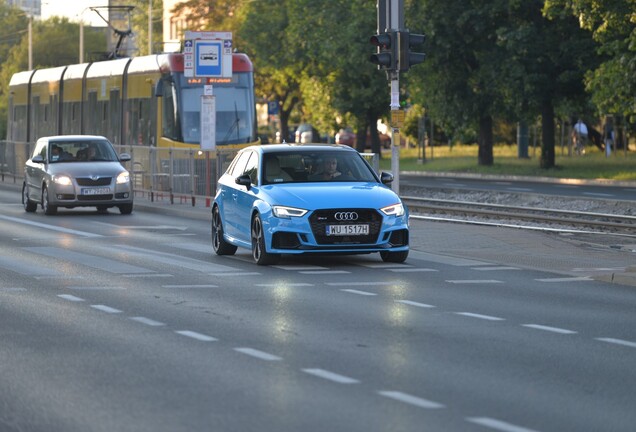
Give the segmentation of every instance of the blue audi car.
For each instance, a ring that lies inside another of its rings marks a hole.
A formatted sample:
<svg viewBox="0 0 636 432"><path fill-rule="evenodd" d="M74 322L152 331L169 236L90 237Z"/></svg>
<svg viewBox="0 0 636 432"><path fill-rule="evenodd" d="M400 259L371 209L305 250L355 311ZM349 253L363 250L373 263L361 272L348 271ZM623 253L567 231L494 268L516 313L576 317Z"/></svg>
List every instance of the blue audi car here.
<svg viewBox="0 0 636 432"><path fill-rule="evenodd" d="M248 147L240 151L220 178L212 208L211 232L213 249L219 255L233 255L239 246L250 249L254 260L258 265L274 264L283 254L356 254L379 253L383 261L401 263L407 259L409 250L408 210L397 195L387 186L394 179L390 173L383 173L379 176L355 149L340 145L325 145L276 144Z"/></svg>

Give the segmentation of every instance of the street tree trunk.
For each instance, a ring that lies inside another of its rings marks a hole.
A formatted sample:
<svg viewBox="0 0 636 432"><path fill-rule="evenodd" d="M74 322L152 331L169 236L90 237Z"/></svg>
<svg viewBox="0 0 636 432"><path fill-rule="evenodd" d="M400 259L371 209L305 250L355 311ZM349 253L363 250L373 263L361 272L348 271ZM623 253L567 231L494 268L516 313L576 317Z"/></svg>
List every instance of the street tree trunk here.
<svg viewBox="0 0 636 432"><path fill-rule="evenodd" d="M478 155L478 165L485 166L492 166L494 162L493 151L493 121L491 115L482 115L479 120Z"/></svg>
<svg viewBox="0 0 636 432"><path fill-rule="evenodd" d="M545 169L553 168L555 165L555 129L554 108L550 99L543 102L541 110L542 126L542 140L541 149L540 168Z"/></svg>

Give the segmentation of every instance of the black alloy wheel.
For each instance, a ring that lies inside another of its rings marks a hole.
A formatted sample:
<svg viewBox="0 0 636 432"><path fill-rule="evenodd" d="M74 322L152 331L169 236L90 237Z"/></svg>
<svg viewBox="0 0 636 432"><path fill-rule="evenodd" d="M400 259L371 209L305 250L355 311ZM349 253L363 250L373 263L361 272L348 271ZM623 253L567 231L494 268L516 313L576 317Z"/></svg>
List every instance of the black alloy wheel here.
<svg viewBox="0 0 636 432"><path fill-rule="evenodd" d="M220 212L218 206L215 206L212 212L211 233L212 246L214 250L217 255L234 255L238 247L225 241L223 237L223 229L221 217Z"/></svg>

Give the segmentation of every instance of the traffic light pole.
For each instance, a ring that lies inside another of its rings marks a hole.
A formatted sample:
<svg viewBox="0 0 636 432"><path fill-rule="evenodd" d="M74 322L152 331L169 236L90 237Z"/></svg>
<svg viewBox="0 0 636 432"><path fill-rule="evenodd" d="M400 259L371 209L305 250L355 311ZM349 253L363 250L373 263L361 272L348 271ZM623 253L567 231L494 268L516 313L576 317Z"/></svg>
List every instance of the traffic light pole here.
<svg viewBox="0 0 636 432"><path fill-rule="evenodd" d="M399 139L399 129L394 126L393 121L391 121L391 168L394 178L391 186L393 191L397 194L399 194L400 184L400 168L399 159L400 155L399 140L395 138L397 134ZM393 115L393 111L399 111L400 107L399 100L399 72L395 71L390 73L391 97L391 102L390 107Z"/></svg>

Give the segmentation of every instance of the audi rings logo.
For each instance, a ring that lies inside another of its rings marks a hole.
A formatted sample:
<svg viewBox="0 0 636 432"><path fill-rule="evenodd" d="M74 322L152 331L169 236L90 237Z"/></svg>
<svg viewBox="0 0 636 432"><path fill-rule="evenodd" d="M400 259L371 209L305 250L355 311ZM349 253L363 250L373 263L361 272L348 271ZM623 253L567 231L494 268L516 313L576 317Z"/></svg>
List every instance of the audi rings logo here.
<svg viewBox="0 0 636 432"><path fill-rule="evenodd" d="M359 217L357 212L336 212L334 216L337 221L354 221L358 220Z"/></svg>

